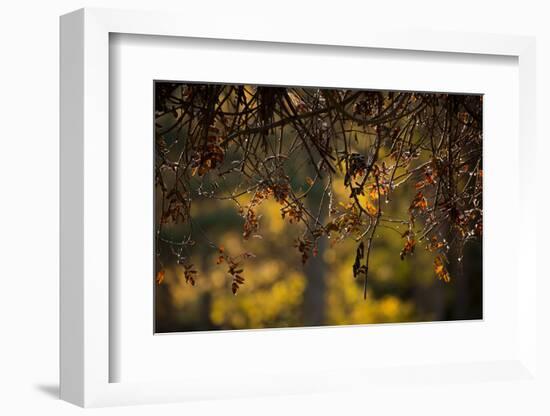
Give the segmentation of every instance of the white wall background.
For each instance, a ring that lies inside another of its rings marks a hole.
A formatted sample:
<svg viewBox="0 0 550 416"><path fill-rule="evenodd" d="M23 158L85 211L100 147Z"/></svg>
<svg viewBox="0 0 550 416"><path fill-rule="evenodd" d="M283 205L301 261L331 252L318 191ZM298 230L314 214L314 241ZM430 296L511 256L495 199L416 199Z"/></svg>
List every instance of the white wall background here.
<svg viewBox="0 0 550 416"><path fill-rule="evenodd" d="M234 0L228 1L203 0L194 2L159 0L89 0L85 2L64 0L21 0L3 3L0 12L0 274L0 415L31 414L75 414L83 411L56 399L58 386L58 120L59 75L58 16L83 6L163 10L175 10L203 15L216 14L280 21L282 31L286 25L299 25L301 20L310 19L332 31L341 25L388 21L406 27L429 27L440 30L536 35L538 44L538 135L550 138L546 118L550 113L550 32L545 1L481 1L477 0L435 1L383 0L354 2L345 0L332 1L280 0L267 2ZM362 397L343 394L189 403L185 404L92 410L95 414L110 415L163 413L196 415L207 414L324 414L351 413L393 414L404 407L409 414L544 414L549 408L548 403L543 408L535 399L544 393L502 383L483 393L468 385L435 386L431 397L421 397L413 391L395 398L390 391L382 397L370 397L367 391ZM539 172L533 172L542 193L548 188L545 156L549 151L548 141L543 141L533 157L538 158ZM539 267L543 261L543 240L548 233L548 224L541 222ZM548 326L539 333L544 339L544 347L550 352ZM542 195L538 207L540 218L545 218L546 205ZM549 307L542 303L539 309L547 324ZM549 293L550 284L544 283L537 291ZM542 364L548 366L547 352L541 351Z"/></svg>

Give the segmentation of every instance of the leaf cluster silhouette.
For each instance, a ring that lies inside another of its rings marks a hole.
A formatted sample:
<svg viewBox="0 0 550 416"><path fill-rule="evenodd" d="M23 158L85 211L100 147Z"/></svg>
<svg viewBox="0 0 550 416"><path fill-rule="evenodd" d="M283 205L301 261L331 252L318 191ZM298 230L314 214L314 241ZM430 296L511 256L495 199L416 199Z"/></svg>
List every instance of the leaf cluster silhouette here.
<svg viewBox="0 0 550 416"><path fill-rule="evenodd" d="M156 282L162 284L163 268L161 252L168 249L184 269L185 280L192 284L200 279L193 265L188 262L187 249L201 239L219 253L217 264L225 264L234 295L245 282L246 261L253 253L228 253L193 224L192 208L197 199L231 200L242 220L242 239L262 238L262 221L257 209L269 198L279 203L281 217L297 229L294 248L304 264L317 253L320 239L327 238L334 244L351 238L357 243L355 261L350 266L350 278L363 278L365 297L371 251L376 250L377 228L393 228L403 239L402 250L395 255L405 262L420 244L434 256L434 276L445 282L452 280L448 267L451 247L455 248L459 260L464 246L471 239L480 239L482 235L482 96L435 93L345 90L317 88L198 84L164 82L155 84L155 186L160 203L156 227ZM412 195L408 209L396 217L384 212L394 193L404 189ZM171 224L189 224L184 238L173 240L165 237L164 227ZM337 200L333 188L338 182L345 187L348 200ZM296 172L296 166L302 166L307 173L302 181Z"/></svg>

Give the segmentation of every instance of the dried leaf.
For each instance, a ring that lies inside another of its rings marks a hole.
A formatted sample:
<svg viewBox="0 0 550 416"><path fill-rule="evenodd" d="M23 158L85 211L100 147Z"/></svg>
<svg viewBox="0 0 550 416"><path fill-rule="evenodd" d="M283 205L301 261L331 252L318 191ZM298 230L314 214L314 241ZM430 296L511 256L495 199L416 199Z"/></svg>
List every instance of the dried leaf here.
<svg viewBox="0 0 550 416"><path fill-rule="evenodd" d="M376 216L378 214L378 210L370 201L366 201L365 206L365 208L368 214L372 216Z"/></svg>
<svg viewBox="0 0 550 416"><path fill-rule="evenodd" d="M159 286L164 281L165 277L165 271L163 270L161 270L157 272L156 278L156 282Z"/></svg>
<svg viewBox="0 0 550 416"><path fill-rule="evenodd" d="M361 273L366 273L366 269L365 267L361 265L361 261L364 257L364 243L361 241L358 246L356 250L356 254L355 259L353 266L353 275L355 279Z"/></svg>
<svg viewBox="0 0 550 416"><path fill-rule="evenodd" d="M405 257L410 254L414 253L414 250L416 245L416 241L414 237L411 233L407 233L407 240L403 249L401 250L400 255L401 260L404 260Z"/></svg>
<svg viewBox="0 0 550 416"><path fill-rule="evenodd" d="M444 281L445 283L449 283L451 279L451 278L449 274L441 257L437 256L434 260L434 270L438 279Z"/></svg>
<svg viewBox="0 0 550 416"><path fill-rule="evenodd" d="M387 185L379 184L380 185L374 184L373 184L368 188L369 190L369 196L374 200L378 200L379 196L386 195L388 191L387 187L389 187Z"/></svg>
<svg viewBox="0 0 550 416"><path fill-rule="evenodd" d="M427 200L424 196L422 192L418 192L413 200L410 205L409 210L412 210L416 208L421 210L424 211L426 210L428 205Z"/></svg>
<svg viewBox="0 0 550 416"><path fill-rule="evenodd" d="M186 283L190 283L193 287L195 285L197 272L194 265L192 264L185 264L184 266L183 264L184 270L184 276Z"/></svg>
<svg viewBox="0 0 550 416"><path fill-rule="evenodd" d="M433 236L430 241L430 243L428 246L428 250L431 252L438 250L444 246L444 243L440 241L439 242L435 236Z"/></svg>

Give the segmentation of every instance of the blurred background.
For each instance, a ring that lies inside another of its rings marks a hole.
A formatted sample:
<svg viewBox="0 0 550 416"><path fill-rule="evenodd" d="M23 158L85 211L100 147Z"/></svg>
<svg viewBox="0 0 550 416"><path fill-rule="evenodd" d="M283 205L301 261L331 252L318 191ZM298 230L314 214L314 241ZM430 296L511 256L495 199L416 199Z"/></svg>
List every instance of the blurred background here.
<svg viewBox="0 0 550 416"><path fill-rule="evenodd" d="M374 234L368 266L368 280L364 299L364 274L354 278L353 268L359 242L366 238L356 231L343 236L342 229L321 235L314 249L307 248L307 262L297 247L312 231L309 225L285 211L286 197L279 197L277 192L304 196L305 205L324 227L352 209L350 188L345 185L347 164L339 163L335 173L321 177L310 161L308 148L296 146L297 129L274 128L247 139L255 146L257 170L249 172L239 167L249 143L239 146L225 144L221 130L226 128L232 114L258 113L255 123L266 124L265 107L271 115L279 102L269 105L255 98L283 96L282 92L290 90L298 105L306 106L307 97L320 97L319 89L258 87L244 87L243 97L250 102L244 110L235 104L231 86L158 82L156 86L157 167L156 202L157 243L155 299L155 332L168 332L243 329L478 319L482 319L482 248L479 239L467 239L465 246L456 239L458 231L445 219L437 230L437 241L446 253L445 267L451 277L450 283L437 278L434 266L435 253L428 239L417 238L407 255L400 255L408 238L409 221L419 230L426 229L426 217L409 220L411 203L419 191L437 193L423 188L422 181L426 179L424 166L435 163L435 155L419 144L411 154L412 161L401 166L394 159L394 141L375 146L379 133L374 127L359 128L350 119L340 121L348 153L361 160L370 158L375 147L380 170L396 164L395 178L406 177L386 195L365 192L358 195L358 203L377 212L378 205L384 214ZM196 161L201 122L215 105L226 111L220 122L211 117L204 132L209 156L208 165ZM411 130L409 143L419 143L436 133L434 119L420 128ZM379 99L399 101L391 93L361 92L365 98L362 105L368 108ZM444 104L468 101L481 111L481 96L445 97L440 98ZM476 171L468 174L468 166L464 161L460 174L455 175L461 189L466 189ZM400 98L438 102L437 94L402 92ZM245 280L235 287L235 275L229 269L230 258L239 258L238 275ZM267 182L282 189L258 198L257 194ZM319 134L332 122L328 116L323 116ZM467 150L481 161L480 146ZM407 127L411 116L407 115L396 121ZM229 91L223 104L219 104L225 90ZM238 121L228 132L242 128ZM252 121L243 121L248 126L255 126ZM334 149L339 149L336 134ZM250 206L254 215L247 218Z"/></svg>
<svg viewBox="0 0 550 416"><path fill-rule="evenodd" d="M478 319L482 319L482 250L480 242L468 242L460 262L450 256L449 270L452 280L446 283L436 278L433 267L433 255L420 242L414 253L401 260L400 253L403 246L402 233L407 226L379 227L371 256L367 290L367 300L363 299L363 279L354 279L352 270L357 244L352 238L336 243L325 237L321 237L317 255L309 258L306 264L302 266L301 255L294 246L301 229L282 218L280 205L272 198L266 200L258 207L259 229L257 238L243 239L243 220L232 201L204 198L193 201L191 211L195 244L184 252L197 272L195 286L185 282L183 268L175 262L173 254L167 246L161 251L166 274L161 285L156 285L156 332L168 332L312 326ZM236 295L232 294L230 277L225 263L217 264L220 245L226 254L234 256L244 252L254 253L255 257L245 260L243 276L246 280ZM416 191L402 187L394 191L391 201L384 206L384 213L397 217L406 211ZM168 240L178 241L186 237L188 228L180 225L165 225L163 233ZM296 169L291 177L292 189L306 189L307 170ZM349 197L341 181L334 181L333 188L335 199L345 200ZM318 183L309 196L313 200L321 197L323 184ZM237 198L243 207L253 197L249 192Z"/></svg>

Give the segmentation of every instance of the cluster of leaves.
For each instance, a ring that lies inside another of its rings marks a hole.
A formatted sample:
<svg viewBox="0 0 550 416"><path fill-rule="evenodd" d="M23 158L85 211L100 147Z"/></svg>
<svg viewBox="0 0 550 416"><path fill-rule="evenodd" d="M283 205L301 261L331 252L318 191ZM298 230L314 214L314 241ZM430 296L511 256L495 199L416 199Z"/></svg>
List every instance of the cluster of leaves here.
<svg viewBox="0 0 550 416"><path fill-rule="evenodd" d="M220 136L220 130L214 126L209 126L207 130L208 134L206 138L206 143L201 146L196 152L190 166L192 170L191 173L193 176L198 173L199 176L203 176L206 172L219 166L223 162L225 154L224 150L220 145L223 140L222 136Z"/></svg>
<svg viewBox="0 0 550 416"><path fill-rule="evenodd" d="M193 264L189 263L190 264L185 264L183 265L184 273L184 278L187 284L188 283L189 283L194 286L196 281L196 277L197 273L198 273Z"/></svg>
<svg viewBox="0 0 550 416"><path fill-rule="evenodd" d="M162 269L162 255L169 245L179 253L195 241L197 230L192 227L181 241L163 239L165 227L171 224L192 224L191 207L195 201L205 198L233 201L243 221L243 239L261 236L261 216L257 210L264 200L273 199L280 205L281 218L296 226L297 233L295 246L304 264L316 253L319 239L328 237L333 245L350 238L357 242L355 262L350 266L352 276L364 279L366 292L369 258L375 244L378 226L395 229L404 239L402 251L396 254L403 260L412 255L420 242L434 255L434 275L442 281L450 282L449 255L452 246L460 254L468 240L482 237L482 96L429 93L339 90L315 88L287 88L241 85L224 85L156 83L156 178L157 198L160 202L157 224L157 278ZM217 261L227 264L233 293L243 284L246 255L232 257L221 251ZM396 191L410 196L409 208L399 216L389 217L384 208ZM337 200L334 190L338 185L344 188L348 198ZM194 267L183 274L194 285L196 273ZM297 181L296 166L300 166L306 181ZM202 236L214 248L219 246ZM246 195L252 196L243 204Z"/></svg>
<svg viewBox="0 0 550 416"><path fill-rule="evenodd" d="M298 249L299 253L301 254L301 258L302 264L306 264L310 256L310 252L313 256L317 256L318 252L318 248L313 241L307 238L303 239L298 237L295 242L294 247Z"/></svg>
<svg viewBox="0 0 550 416"><path fill-rule="evenodd" d="M273 180L261 182L258 187L251 201L244 207L239 206L239 213L244 218L243 233L243 237L245 240L249 238L259 229L259 221L260 217L257 215L256 210L261 204L265 200L272 197L280 204L283 205L281 212L284 219L289 206L287 200L290 189L289 179L286 175L278 181Z"/></svg>
<svg viewBox="0 0 550 416"><path fill-rule="evenodd" d="M243 270L244 272L243 265L244 260L255 256L249 252L244 252L237 256L230 256L225 253L225 249L222 247L218 247L219 255L216 262L217 265L224 263L227 265L227 273L231 279L231 289L233 294L236 295L241 285L245 283L245 278L242 276Z"/></svg>

